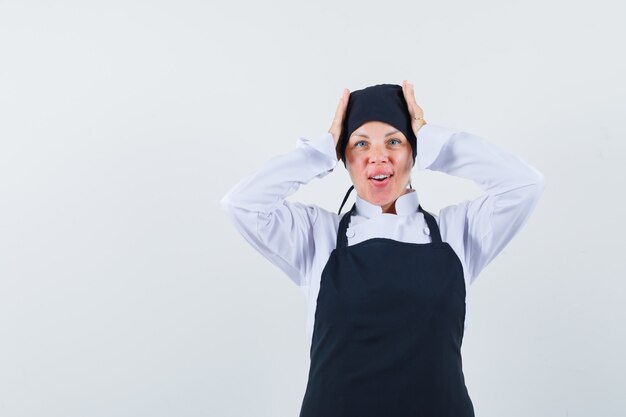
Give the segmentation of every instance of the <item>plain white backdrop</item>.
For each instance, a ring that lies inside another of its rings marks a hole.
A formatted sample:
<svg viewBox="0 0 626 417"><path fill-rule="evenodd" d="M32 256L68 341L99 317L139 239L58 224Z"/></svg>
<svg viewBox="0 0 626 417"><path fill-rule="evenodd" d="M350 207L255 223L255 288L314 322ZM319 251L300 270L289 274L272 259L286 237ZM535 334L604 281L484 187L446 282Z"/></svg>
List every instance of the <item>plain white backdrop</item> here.
<svg viewBox="0 0 626 417"><path fill-rule="evenodd" d="M159 1L0 1L0 417L298 416L309 367L305 337L305 301L288 277L250 248L220 209L219 200L229 188L272 156L292 150L299 136L317 136L327 132L343 87L355 90L374 84L412 82L427 122L467 130L519 155L545 174L547 188L527 225L471 286L471 317L462 346L466 383L478 417L617 416L626 411L626 332L623 195L626 85L625 28L618 2L527 1L369 2L293 1L247 2ZM428 171L413 172L413 185L430 212L483 193L473 182ZM350 182L342 163L330 175L305 185L292 198L336 211Z"/></svg>

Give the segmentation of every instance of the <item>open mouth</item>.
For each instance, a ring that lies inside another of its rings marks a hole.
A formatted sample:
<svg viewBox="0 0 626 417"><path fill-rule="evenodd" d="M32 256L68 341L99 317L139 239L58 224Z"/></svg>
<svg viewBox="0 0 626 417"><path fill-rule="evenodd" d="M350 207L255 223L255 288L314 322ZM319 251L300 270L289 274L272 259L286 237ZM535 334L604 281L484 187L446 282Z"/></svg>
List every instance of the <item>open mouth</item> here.
<svg viewBox="0 0 626 417"><path fill-rule="evenodd" d="M385 185L390 179L393 175L394 174L380 174L369 178L370 182L371 181L376 185Z"/></svg>

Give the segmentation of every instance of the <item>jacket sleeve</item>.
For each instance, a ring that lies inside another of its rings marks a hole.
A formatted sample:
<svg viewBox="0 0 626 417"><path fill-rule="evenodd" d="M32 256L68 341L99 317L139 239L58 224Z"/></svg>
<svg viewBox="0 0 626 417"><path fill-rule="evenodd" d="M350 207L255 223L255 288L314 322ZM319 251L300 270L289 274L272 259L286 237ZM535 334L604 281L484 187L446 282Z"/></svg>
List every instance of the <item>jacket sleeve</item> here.
<svg viewBox="0 0 626 417"><path fill-rule="evenodd" d="M305 279L311 268L315 250L315 243L313 237L313 227L319 212L318 206L286 201L286 198L296 192L302 184L306 184L314 178L321 178L329 174L338 163L332 135L327 133L315 139L299 138L294 149L288 153L273 157L258 169L241 180L221 199L220 203L239 233L247 240L249 244L271 262L287 274L294 283L300 286L305 285Z"/></svg>
<svg viewBox="0 0 626 417"><path fill-rule="evenodd" d="M468 283L473 282L484 268L495 258L520 230L526 222L534 209L545 186L544 175L515 154L499 148L482 137L455 129L426 124L419 130L417 135L418 161L420 168L437 171L475 181L486 193L472 201L468 200L442 209L439 216L440 223L446 223L441 227L454 227L463 230L463 249L465 265L469 274Z"/></svg>

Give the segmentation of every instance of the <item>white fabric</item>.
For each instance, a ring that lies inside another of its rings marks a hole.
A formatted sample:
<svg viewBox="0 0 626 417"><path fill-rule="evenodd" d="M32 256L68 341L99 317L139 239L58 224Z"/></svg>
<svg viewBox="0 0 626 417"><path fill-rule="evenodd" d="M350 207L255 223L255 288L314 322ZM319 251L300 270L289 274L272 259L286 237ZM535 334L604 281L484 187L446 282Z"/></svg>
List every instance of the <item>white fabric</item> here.
<svg viewBox="0 0 626 417"><path fill-rule="evenodd" d="M315 139L298 138L295 149L285 154L273 157L257 170L240 181L222 198L221 205L237 229L252 246L286 274L302 291L307 301L308 313L306 332L310 348L314 323L316 304L322 270L335 246L340 216L319 206L284 200L314 178L322 178L333 171L338 162L331 133L326 133ZM481 197L445 207L434 215L440 228L442 240L449 243L462 263L466 287L466 327L469 314L469 287L478 275L518 232L530 216L545 186L543 174L518 156L497 147L483 138L460 130L429 124L420 128L417 137L417 160L413 169L429 169L475 181L486 192ZM399 197L396 203L397 214L382 213L381 208L356 196L356 212L347 231L349 246L374 237L383 237L410 243L430 243L429 231L422 213L416 211L419 203L417 192L414 190ZM350 209L351 204L345 205L342 215Z"/></svg>

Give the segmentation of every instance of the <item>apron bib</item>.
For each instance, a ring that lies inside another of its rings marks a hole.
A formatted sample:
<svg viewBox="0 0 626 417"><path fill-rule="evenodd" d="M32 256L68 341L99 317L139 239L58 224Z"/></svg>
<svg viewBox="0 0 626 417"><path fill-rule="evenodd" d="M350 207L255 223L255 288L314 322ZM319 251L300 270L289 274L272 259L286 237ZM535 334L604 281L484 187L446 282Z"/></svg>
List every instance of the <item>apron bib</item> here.
<svg viewBox="0 0 626 417"><path fill-rule="evenodd" d="M466 389L462 368L461 349L464 327L466 294L462 264L451 246L442 240L435 218L419 206L426 219L432 242L425 244L406 243L384 238L373 238L348 247L346 233L355 204L352 209L341 218L337 238L337 246L331 253L322 273L317 303L310 355L311 361L307 385L299 417L474 417L473 405Z"/></svg>

